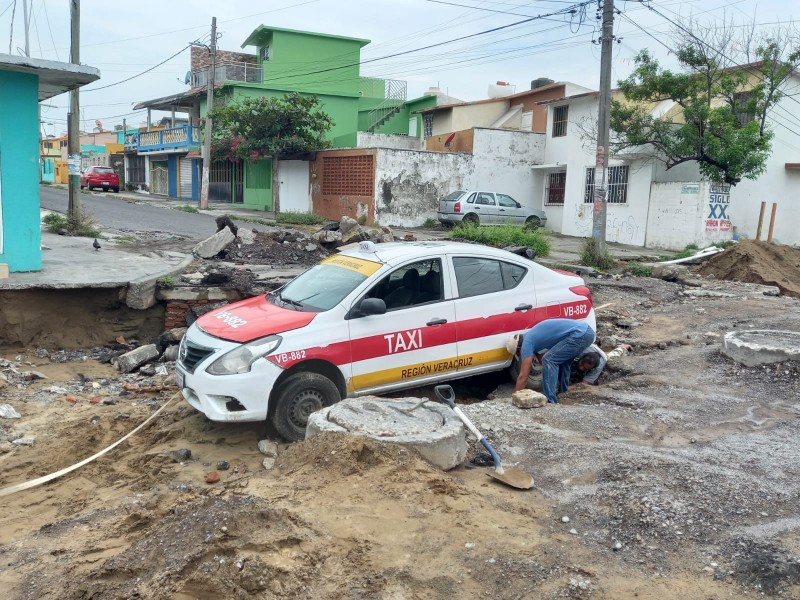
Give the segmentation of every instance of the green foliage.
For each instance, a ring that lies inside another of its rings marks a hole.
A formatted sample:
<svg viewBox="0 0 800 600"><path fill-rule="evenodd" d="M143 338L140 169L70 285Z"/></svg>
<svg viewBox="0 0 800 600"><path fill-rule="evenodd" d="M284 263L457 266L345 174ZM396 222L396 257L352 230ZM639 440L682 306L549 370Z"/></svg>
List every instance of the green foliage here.
<svg viewBox="0 0 800 600"><path fill-rule="evenodd" d="M422 226L422 227L429 228L433 228L437 227L438 223L439 222L435 219L429 216L424 222Z"/></svg>
<svg viewBox="0 0 800 600"><path fill-rule="evenodd" d="M173 209L189 213L199 213L198 209L190 205L178 205L180 206L176 206L172 207Z"/></svg>
<svg viewBox="0 0 800 600"><path fill-rule="evenodd" d="M594 267L601 270L610 270L615 266L616 262L614 257L607 248L602 255L598 253L595 246L594 239L590 237L585 239L583 243L581 255L581 263L584 265Z"/></svg>
<svg viewBox="0 0 800 600"><path fill-rule="evenodd" d="M744 178L755 179L765 171L774 135L766 126L766 115L783 95L780 89L800 60L800 48L788 50L773 39L767 39L754 51L758 62L746 68L726 69L720 64L721 54L712 52L692 35L683 39L675 52L682 71L675 72L662 68L654 57L645 49L635 57L636 68L628 78L618 83L626 101L612 101L610 124L616 135L611 148L615 153L628 148L650 147L669 169L687 161L697 161L701 173L711 180L735 185ZM651 114L652 105L669 98L679 105L680 111L656 117Z"/></svg>
<svg viewBox="0 0 800 600"><path fill-rule="evenodd" d="M42 220L46 227L47 231L54 233L66 232L67 235L82 237L89 237L96 238L101 237L100 232L92 218L87 213L83 212L78 215L73 217L64 215L57 213L51 213L45 216Z"/></svg>
<svg viewBox="0 0 800 600"><path fill-rule="evenodd" d="M243 216L228 214L224 216L227 216L233 220L245 222L265 225L270 226L274 226L277 222L274 220L252 217Z"/></svg>
<svg viewBox="0 0 800 600"><path fill-rule="evenodd" d="M289 224L315 225L324 223L326 220L322 217L313 213L306 213L287 212L283 213L276 214L276 223Z"/></svg>
<svg viewBox="0 0 800 600"><path fill-rule="evenodd" d="M210 115L213 119L212 144L212 157L216 160L247 160L252 161L268 157L281 157L288 154L320 150L331 147L326 135L334 123L331 117L320 109L320 103L316 96L302 96L294 91L281 98L272 97L246 98L239 101L226 103L214 108Z"/></svg>
<svg viewBox="0 0 800 600"><path fill-rule="evenodd" d="M640 263L641 262L631 261L623 268L623 272L629 274L636 276L643 277L651 277L653 273L654 267Z"/></svg>
<svg viewBox="0 0 800 600"><path fill-rule="evenodd" d="M657 261L661 262L678 259L687 258L694 255L699 249L697 245L693 243L686 245L684 249L672 255L659 255Z"/></svg>
<svg viewBox="0 0 800 600"><path fill-rule="evenodd" d="M174 277L170 275L166 275L158 278L157 281L157 285L162 288L170 288L174 287L175 281Z"/></svg>
<svg viewBox="0 0 800 600"><path fill-rule="evenodd" d="M728 241L722 241L716 242L712 245L714 246L722 249L726 249L736 244L736 242L731 240L726 240Z"/></svg>
<svg viewBox="0 0 800 600"><path fill-rule="evenodd" d="M481 226L467 223L459 225L448 232L448 238L456 240L468 240L496 247L515 246L527 246L535 251L537 257L543 257L549 254L551 246L548 231L541 229L532 230L525 228L511 225L489 226Z"/></svg>

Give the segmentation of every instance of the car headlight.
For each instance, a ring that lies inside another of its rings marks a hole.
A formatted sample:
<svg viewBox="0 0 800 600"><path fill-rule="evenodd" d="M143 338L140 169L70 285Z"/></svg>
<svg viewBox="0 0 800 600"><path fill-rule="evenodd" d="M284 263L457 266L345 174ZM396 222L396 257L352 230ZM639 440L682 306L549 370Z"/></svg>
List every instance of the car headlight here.
<svg viewBox="0 0 800 600"><path fill-rule="evenodd" d="M277 348L283 339L279 336L275 335L271 335L244 344L228 352L212 363L206 370L207 373L214 375L224 375L239 374L249 372L253 363L257 360L269 354Z"/></svg>

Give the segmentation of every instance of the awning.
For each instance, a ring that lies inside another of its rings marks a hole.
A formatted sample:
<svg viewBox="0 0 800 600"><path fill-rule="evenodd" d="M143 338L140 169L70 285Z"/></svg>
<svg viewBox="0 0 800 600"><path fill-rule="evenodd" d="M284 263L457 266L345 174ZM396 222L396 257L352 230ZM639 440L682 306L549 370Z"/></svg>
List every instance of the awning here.
<svg viewBox="0 0 800 600"><path fill-rule="evenodd" d="M533 165L531 168L535 170L539 170L554 169L559 168L566 169L566 163L547 163L549 164Z"/></svg>

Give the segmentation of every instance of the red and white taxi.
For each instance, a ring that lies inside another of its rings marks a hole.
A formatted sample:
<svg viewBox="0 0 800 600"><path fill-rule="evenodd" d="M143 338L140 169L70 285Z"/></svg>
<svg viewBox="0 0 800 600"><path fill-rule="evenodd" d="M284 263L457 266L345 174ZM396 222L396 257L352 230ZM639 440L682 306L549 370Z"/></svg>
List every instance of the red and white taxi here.
<svg viewBox="0 0 800 600"><path fill-rule="evenodd" d="M303 439L308 415L347 396L381 393L508 368L513 357L505 349L506 336L529 329L542 320L559 317L586 320L595 328L591 294L578 275L552 270L510 252L477 245L445 242L423 242L379 244L367 242L325 259L277 291L222 307L201 317L188 330L179 349L176 379L185 399L213 421L271 421L278 433L289 441Z"/></svg>

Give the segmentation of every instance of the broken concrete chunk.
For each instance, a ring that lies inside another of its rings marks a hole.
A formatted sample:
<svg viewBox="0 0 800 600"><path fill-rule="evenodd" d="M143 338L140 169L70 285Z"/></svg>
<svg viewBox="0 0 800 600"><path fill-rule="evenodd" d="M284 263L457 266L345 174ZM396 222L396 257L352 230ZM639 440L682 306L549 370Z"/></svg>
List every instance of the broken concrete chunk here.
<svg viewBox="0 0 800 600"><path fill-rule="evenodd" d="M0 404L0 418L15 419L21 418L21 415L9 404Z"/></svg>
<svg viewBox="0 0 800 600"><path fill-rule="evenodd" d="M194 254L202 258L208 259L217 255L235 240L235 236L229 228L227 226L210 237L198 243L193 249Z"/></svg>
<svg viewBox="0 0 800 600"><path fill-rule="evenodd" d="M688 270L686 267L681 267L674 265L661 265L654 268L652 277L672 282L678 282L682 280L686 274Z"/></svg>
<svg viewBox="0 0 800 600"><path fill-rule="evenodd" d="M339 223L339 232L344 236L349 232L354 229L358 227L358 222L354 219L348 216L343 216Z"/></svg>
<svg viewBox="0 0 800 600"><path fill-rule="evenodd" d="M175 463L185 462L191 459L192 454L190 449L185 448L181 448L176 450L171 453L172 459Z"/></svg>
<svg viewBox="0 0 800 600"><path fill-rule="evenodd" d="M263 459L262 464L265 470L272 470L274 466L275 462L275 458L267 457Z"/></svg>
<svg viewBox="0 0 800 600"><path fill-rule="evenodd" d="M159 354L157 347L153 344L149 344L135 349L122 355L117 358L117 367L121 372L128 373L147 362L158 358Z"/></svg>
<svg viewBox="0 0 800 600"><path fill-rule="evenodd" d="M151 363L152 364L146 364L140 367L138 372L142 375L150 377L154 376L156 373L156 369L155 365Z"/></svg>
<svg viewBox="0 0 800 600"><path fill-rule="evenodd" d="M512 394L512 402L514 406L525 409L532 408L537 408L545 406L547 403L546 397L542 394L533 390L527 389L516 391Z"/></svg>
<svg viewBox="0 0 800 600"><path fill-rule="evenodd" d="M238 233L238 237L240 241L243 245L251 245L255 243L256 236L254 230L239 229Z"/></svg>
<svg viewBox="0 0 800 600"><path fill-rule="evenodd" d="M179 328L174 328L167 331L164 336L165 341L172 343L179 343L182 339L186 332L187 328L185 327L181 327Z"/></svg>
<svg viewBox="0 0 800 600"><path fill-rule="evenodd" d="M321 243L326 244L334 244L342 241L342 234L338 231L322 230L310 236Z"/></svg>
<svg viewBox="0 0 800 600"><path fill-rule="evenodd" d="M22 374L23 379L27 381L32 381L36 380L47 379L47 376L42 373L38 371L24 371Z"/></svg>
<svg viewBox="0 0 800 600"><path fill-rule="evenodd" d="M162 355L162 359L167 362L173 362L177 360L179 347L178 345L172 345L167 347Z"/></svg>
<svg viewBox="0 0 800 600"><path fill-rule="evenodd" d="M34 444L35 440L35 436L23 436L12 441L13 444L19 446L30 446Z"/></svg>
<svg viewBox="0 0 800 600"><path fill-rule="evenodd" d="M278 457L278 447L276 443L266 439L258 442L258 448L261 453L268 457L273 458Z"/></svg>

